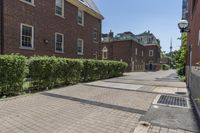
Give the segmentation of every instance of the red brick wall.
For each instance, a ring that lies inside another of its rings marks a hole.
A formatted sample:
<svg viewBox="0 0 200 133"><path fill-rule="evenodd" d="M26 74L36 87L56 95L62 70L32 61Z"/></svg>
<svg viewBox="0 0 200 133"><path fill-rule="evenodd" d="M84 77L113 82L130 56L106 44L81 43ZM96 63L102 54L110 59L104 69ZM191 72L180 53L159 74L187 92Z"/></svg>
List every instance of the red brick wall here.
<svg viewBox="0 0 200 133"><path fill-rule="evenodd" d="M160 70L160 47L156 45L146 45L145 48L145 55L146 59L145 57L146 66L146 70L151 70L156 71ZM151 50L155 51L153 52L153 56L149 56L149 51ZM150 62L152 62L152 67L150 66Z"/></svg>
<svg viewBox="0 0 200 133"><path fill-rule="evenodd" d="M198 0L196 0L197 2L193 10L193 1L195 0L189 0L189 17L190 31L188 37L188 45L191 44L192 44L193 57L192 62L194 67L199 60L200 62L200 45L198 45L199 32L200 28L200 1ZM189 65L188 63L187 65Z"/></svg>
<svg viewBox="0 0 200 133"><path fill-rule="evenodd" d="M0 55L2 52L2 42L1 38L2 34L2 4L3 0L1 0L0 3Z"/></svg>
<svg viewBox="0 0 200 133"><path fill-rule="evenodd" d="M77 24L77 16L78 8L65 1L64 19L55 15L55 0L35 0L35 7L22 2L18 0L5 0L5 53L19 53L30 56L31 55L53 55L69 57L75 58L78 57L77 52L77 39L80 38L84 40L84 53L83 58L94 58L97 50L98 52L98 43L93 43L93 33L95 27L98 32L98 38L100 43L101 21L92 16L87 13L84 14L84 27ZM23 23L34 26L34 50L26 50L20 49L20 24ZM65 41L64 50L64 54L59 54L55 53L55 32L58 32L64 34ZM44 41L46 39L50 42L47 44L45 44Z"/></svg>
<svg viewBox="0 0 200 133"><path fill-rule="evenodd" d="M142 68L139 67L142 66L144 62L141 62L145 60L144 58L145 54L144 55L142 58L142 49L145 53L144 46L141 45L131 40L126 40L128 41L117 41L106 43L102 43L100 49L100 59L102 59L102 49L105 47L107 47L108 51L108 59L113 60L118 60L118 61L122 60L127 63L128 63L129 66L128 71L130 71L132 65L131 60L134 61L135 69L137 71ZM136 56L135 51L136 47L138 50L137 54Z"/></svg>

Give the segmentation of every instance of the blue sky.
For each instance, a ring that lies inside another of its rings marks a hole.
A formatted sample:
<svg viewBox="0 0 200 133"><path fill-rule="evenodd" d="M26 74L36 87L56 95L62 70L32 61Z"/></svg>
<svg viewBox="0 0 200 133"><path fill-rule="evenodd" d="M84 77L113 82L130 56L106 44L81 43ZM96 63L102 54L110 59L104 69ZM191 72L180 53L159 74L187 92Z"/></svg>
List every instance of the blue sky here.
<svg viewBox="0 0 200 133"><path fill-rule="evenodd" d="M169 51L170 43L170 38L172 38L173 42L173 48L175 49L179 49L181 43L177 38L181 36L177 27L177 24L181 18L182 6L182 0L94 0L102 14L105 18L103 21L102 30L103 33L108 33L111 29L115 34L118 33L126 31L130 31L134 33L134 34L138 34L143 32L149 30L158 38L162 41L161 42L162 50L167 51Z"/></svg>

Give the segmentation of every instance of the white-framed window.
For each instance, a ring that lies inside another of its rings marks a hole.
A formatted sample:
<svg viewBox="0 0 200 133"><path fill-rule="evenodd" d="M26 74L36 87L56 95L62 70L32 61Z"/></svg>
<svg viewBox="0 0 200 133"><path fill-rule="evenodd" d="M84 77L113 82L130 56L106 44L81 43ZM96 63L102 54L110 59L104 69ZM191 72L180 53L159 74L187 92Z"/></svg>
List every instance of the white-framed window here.
<svg viewBox="0 0 200 133"><path fill-rule="evenodd" d="M154 54L154 51L153 50L149 50L149 55L151 58Z"/></svg>
<svg viewBox="0 0 200 133"><path fill-rule="evenodd" d="M108 51L107 47L104 47L102 51L102 59L108 59Z"/></svg>
<svg viewBox="0 0 200 133"><path fill-rule="evenodd" d="M198 42L198 46L200 46L200 31L199 29L199 33Z"/></svg>
<svg viewBox="0 0 200 133"><path fill-rule="evenodd" d="M21 24L20 39L20 47L22 48L29 49L33 49L34 47L34 27L30 25L25 24Z"/></svg>
<svg viewBox="0 0 200 133"><path fill-rule="evenodd" d="M19 0L25 3L30 5L35 6L34 4L34 0Z"/></svg>
<svg viewBox="0 0 200 133"><path fill-rule="evenodd" d="M135 55L138 55L138 49L136 47L135 51Z"/></svg>
<svg viewBox="0 0 200 133"><path fill-rule="evenodd" d="M58 16L64 17L64 0L55 0L55 14Z"/></svg>
<svg viewBox="0 0 200 133"><path fill-rule="evenodd" d="M79 55L83 55L84 54L83 49L84 51L84 43L83 39L80 39L80 37L77 41L77 54Z"/></svg>
<svg viewBox="0 0 200 133"><path fill-rule="evenodd" d="M98 42L98 34L96 29L94 29L93 34L93 40L94 42Z"/></svg>
<svg viewBox="0 0 200 133"><path fill-rule="evenodd" d="M58 33L56 31L55 36L55 52L64 53L64 34Z"/></svg>
<svg viewBox="0 0 200 133"><path fill-rule="evenodd" d="M84 26L84 11L80 10L78 10L78 14L77 18L78 24Z"/></svg>

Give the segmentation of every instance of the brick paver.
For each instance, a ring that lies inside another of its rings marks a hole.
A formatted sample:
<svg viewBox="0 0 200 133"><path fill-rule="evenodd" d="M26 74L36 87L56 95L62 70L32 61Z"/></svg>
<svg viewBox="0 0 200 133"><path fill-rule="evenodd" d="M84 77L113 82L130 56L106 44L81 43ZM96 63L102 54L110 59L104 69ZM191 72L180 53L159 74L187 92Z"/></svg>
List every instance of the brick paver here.
<svg viewBox="0 0 200 133"><path fill-rule="evenodd" d="M29 96L21 96L15 99L11 99L0 101L0 133L133 133L138 126L140 121L141 116L142 116L147 112L151 105L157 94L153 93L148 93L136 91L130 91L118 89L102 87L97 87L80 84L79 85L71 86L50 91L40 93ZM191 133L183 130L165 128L157 126L151 126L146 133ZM154 90L155 86L148 85L142 87L143 90L150 91ZM166 72L163 73L166 75Z"/></svg>

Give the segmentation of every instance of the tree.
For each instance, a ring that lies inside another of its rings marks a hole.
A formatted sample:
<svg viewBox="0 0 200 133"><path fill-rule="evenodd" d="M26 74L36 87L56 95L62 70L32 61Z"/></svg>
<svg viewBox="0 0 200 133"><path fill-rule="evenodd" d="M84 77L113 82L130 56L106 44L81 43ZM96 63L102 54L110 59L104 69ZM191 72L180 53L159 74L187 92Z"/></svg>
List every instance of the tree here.
<svg viewBox="0 0 200 133"><path fill-rule="evenodd" d="M182 44L179 51L178 52L177 56L176 57L176 61L177 71L179 76L185 76L185 72L186 60L186 53L187 47L186 49L187 45L187 33L183 33L181 37L182 43Z"/></svg>

